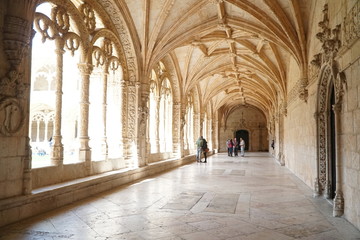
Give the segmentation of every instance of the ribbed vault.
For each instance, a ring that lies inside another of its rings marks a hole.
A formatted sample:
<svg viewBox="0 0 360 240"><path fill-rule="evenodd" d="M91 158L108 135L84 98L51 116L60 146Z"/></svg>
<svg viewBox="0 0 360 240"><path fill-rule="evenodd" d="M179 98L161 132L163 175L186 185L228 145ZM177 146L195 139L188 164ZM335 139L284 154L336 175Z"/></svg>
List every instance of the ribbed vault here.
<svg viewBox="0 0 360 240"><path fill-rule="evenodd" d="M139 60L144 76L149 76L152 68L166 57L170 57L176 69L178 79L183 97L193 91L198 91L201 106L210 106L214 111L219 110L225 115L241 105L251 105L261 110L267 116L272 115L269 113L287 99L287 78L286 73L290 59L297 63L300 74L299 78L306 76L306 29L308 16L311 2L302 0L175 0L127 0L121 3L128 17L127 22L132 31L137 33L134 40L141 46L142 59Z"/></svg>

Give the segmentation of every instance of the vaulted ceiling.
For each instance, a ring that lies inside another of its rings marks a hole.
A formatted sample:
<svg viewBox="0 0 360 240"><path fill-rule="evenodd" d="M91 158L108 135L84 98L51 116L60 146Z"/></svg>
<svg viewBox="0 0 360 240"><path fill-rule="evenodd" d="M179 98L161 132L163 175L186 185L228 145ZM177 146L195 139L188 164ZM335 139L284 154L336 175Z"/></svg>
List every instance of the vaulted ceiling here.
<svg viewBox="0 0 360 240"><path fill-rule="evenodd" d="M306 46L307 21L309 18L310 0L126 0L120 3L128 16L128 22L136 33L134 39L141 48L142 60L142 67L145 73L150 75L151 69L166 56L171 58L178 72L181 90L184 96L194 90L199 92L201 105L211 104L213 110L221 109L224 113L229 112L241 105L253 106L263 111L265 115L275 108L275 104L281 99L286 101L287 87L287 71L292 58L297 65L300 73L306 76L307 51Z"/></svg>

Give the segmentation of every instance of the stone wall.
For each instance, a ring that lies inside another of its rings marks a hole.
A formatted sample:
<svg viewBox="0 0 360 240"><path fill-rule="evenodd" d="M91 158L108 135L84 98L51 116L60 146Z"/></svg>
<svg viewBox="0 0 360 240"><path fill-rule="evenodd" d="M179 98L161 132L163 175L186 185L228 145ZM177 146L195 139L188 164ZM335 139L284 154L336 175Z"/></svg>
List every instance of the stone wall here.
<svg viewBox="0 0 360 240"><path fill-rule="evenodd" d="M360 228L360 169L360 61L357 60L351 64L345 71L347 82L347 89L344 98L344 103L342 108L340 138L341 149L340 153L342 169L342 180L343 184L342 188L343 190L345 203L344 204L344 214L346 218L358 228ZM360 52L360 41L353 48L354 51Z"/></svg>
<svg viewBox="0 0 360 240"><path fill-rule="evenodd" d="M340 170L336 177L340 183L344 201L344 217L358 228L360 228L360 191L359 187L360 183L360 72L360 64L359 57L360 53L359 28L358 24L360 4L356 1L329 1L328 6L329 28L333 29L341 23L341 33L339 37L341 41L341 48L337 51L334 59L336 68L345 75L344 94L341 101L340 120L340 125L337 131L339 138L339 150L338 154ZM288 99L287 116L284 121L285 132L284 139L284 147L285 165L309 186L315 190L315 181L318 176L317 167L319 156L318 150L319 146L316 117L319 94L320 73L324 65L320 65L318 70L314 69L310 63L314 55L321 52L322 45L315 35L321 30L317 23L322 20L322 13L325 1L317 1L313 3L313 16L309 21L308 43L309 55L308 92L308 96L305 102L296 96ZM325 151L330 147L329 136L325 136ZM322 189L320 197L327 197L326 189ZM326 155L327 164L329 164L330 156ZM288 73L287 76L296 77L293 73ZM293 89L289 88L287 92L292 93ZM326 128L329 123L325 123Z"/></svg>

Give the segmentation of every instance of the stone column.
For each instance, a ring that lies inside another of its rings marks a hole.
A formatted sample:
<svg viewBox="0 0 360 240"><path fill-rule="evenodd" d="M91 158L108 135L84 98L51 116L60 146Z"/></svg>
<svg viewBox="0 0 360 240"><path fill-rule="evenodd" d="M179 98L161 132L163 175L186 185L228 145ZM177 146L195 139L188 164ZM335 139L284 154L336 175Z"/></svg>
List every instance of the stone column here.
<svg viewBox="0 0 360 240"><path fill-rule="evenodd" d="M340 139L340 135L341 131L340 126L340 120L341 104L337 103L332 106L335 116L335 131L336 135L335 138L336 164L336 189L333 208L333 216L335 217L339 217L343 215L344 211L344 200L342 190L342 182L341 161L341 156Z"/></svg>
<svg viewBox="0 0 360 240"><path fill-rule="evenodd" d="M91 150L89 146L88 124L89 122L89 83L90 75L93 69L92 65L86 63L77 64L81 73L81 86L80 105L79 128L79 141L80 145L79 152L79 159L86 162L87 171L90 176L92 172L91 165Z"/></svg>
<svg viewBox="0 0 360 240"><path fill-rule="evenodd" d="M184 118L182 115L181 107L181 103L179 102L174 102L173 105L173 122L172 127L173 137L172 142L173 140L173 149L174 157L181 158L182 154L182 150L183 146L182 142L183 142L183 130L185 122Z"/></svg>
<svg viewBox="0 0 360 240"><path fill-rule="evenodd" d="M137 161L137 145L135 137L137 120L136 121L137 115L137 101L136 88L135 83L130 81L127 86L127 106L126 104L127 110L127 141L126 146L127 154L125 162L126 167L130 168L134 168L135 166L135 161Z"/></svg>
<svg viewBox="0 0 360 240"><path fill-rule="evenodd" d="M139 161L139 165L140 167L148 165L148 159L147 157L149 153L148 142L149 136L148 138L148 133L149 111L148 107L149 95L149 84L143 83L141 87L141 101L139 109L139 123L137 137L138 135Z"/></svg>
<svg viewBox="0 0 360 240"><path fill-rule="evenodd" d="M121 100L121 122L118 124L122 124L120 144L122 148L123 158L125 162L125 166L128 166L128 156L127 151L128 147L127 128L127 81L123 80L122 79L120 83L121 91L121 95L122 93Z"/></svg>
<svg viewBox="0 0 360 240"><path fill-rule="evenodd" d="M202 112L200 113L200 117L199 121L200 119L199 125L200 129L199 130L198 137L196 139L200 136L204 135L203 129L204 119L204 112Z"/></svg>
<svg viewBox="0 0 360 240"><path fill-rule="evenodd" d="M213 130L212 119L210 119L206 122L208 122L208 137L207 135L208 147L209 149L213 149Z"/></svg>
<svg viewBox="0 0 360 240"><path fill-rule="evenodd" d="M107 160L108 155L108 151L107 134L107 94L108 74L108 64L105 64L104 70L102 76L103 89L102 94L103 92L102 101L102 119L103 135L101 141L101 153Z"/></svg>
<svg viewBox="0 0 360 240"><path fill-rule="evenodd" d="M156 128L155 135L156 133L155 139L156 137L156 153L159 153L160 151L160 145L159 130L160 118L159 114L160 106L160 97L158 96L155 97L156 102L155 111L155 116L156 126L153 126Z"/></svg>
<svg viewBox="0 0 360 240"><path fill-rule="evenodd" d="M219 131L219 122L217 118L214 125L214 133L213 131L214 136L213 139L215 140L214 144L215 144L213 147L215 151L215 153L216 153L220 152L219 139L220 138Z"/></svg>
<svg viewBox="0 0 360 240"><path fill-rule="evenodd" d="M198 113L194 113L194 123L193 121L194 127L193 125L194 133L194 138L192 143L189 144L193 144L194 147L196 141L202 133L201 131L202 131L200 116L200 114Z"/></svg>
<svg viewBox="0 0 360 240"><path fill-rule="evenodd" d="M319 161L320 157L319 155L319 151L317 150L316 163L316 177L314 183L314 188L313 197L319 197L321 194L321 188L319 178ZM313 116L314 116L316 124L319 125L319 113L317 112L315 112ZM316 149L318 149L319 149L319 140L317 137L316 145ZM320 135L319 134L318 127L316 127L316 136Z"/></svg>
<svg viewBox="0 0 360 240"><path fill-rule="evenodd" d="M56 85L55 110L54 129L53 144L52 149L52 153L51 159L54 165L61 166L63 163L63 155L64 147L63 149L61 130L62 108L62 99L63 91L62 93L63 75L63 55L65 52L63 48L64 46L64 41L60 38L55 39L56 47L56 60L57 64L56 73Z"/></svg>
<svg viewBox="0 0 360 240"><path fill-rule="evenodd" d="M324 191L324 197L327 199L331 199L332 193L331 194L332 188L332 184L336 184L335 183L331 183L331 178L329 173L325 174L326 180L325 178ZM330 157L329 153L326 153L326 157L327 161L324 161L325 165L325 169L329 170L326 172L329 172L331 167L330 162ZM324 119L325 119L329 118L324 116L329 116L329 111L332 111L330 110L323 112ZM324 124L328 127L329 127L327 122Z"/></svg>
<svg viewBox="0 0 360 240"><path fill-rule="evenodd" d="M281 166L285 166L284 146L284 116L280 115L279 118L279 150L280 154L281 152L281 158L280 156L279 160Z"/></svg>

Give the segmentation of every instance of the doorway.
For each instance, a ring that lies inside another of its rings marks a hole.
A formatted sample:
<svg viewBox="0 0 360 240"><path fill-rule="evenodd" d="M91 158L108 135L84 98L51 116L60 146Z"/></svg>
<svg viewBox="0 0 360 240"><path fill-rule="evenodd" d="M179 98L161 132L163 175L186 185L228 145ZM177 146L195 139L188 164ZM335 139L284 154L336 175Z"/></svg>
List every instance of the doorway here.
<svg viewBox="0 0 360 240"><path fill-rule="evenodd" d="M241 137L245 142L245 149L246 151L249 150L250 143L249 140L249 132L246 130L240 130L236 131L236 137L238 141Z"/></svg>

